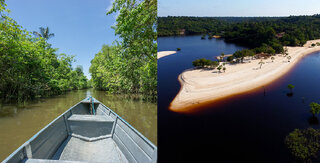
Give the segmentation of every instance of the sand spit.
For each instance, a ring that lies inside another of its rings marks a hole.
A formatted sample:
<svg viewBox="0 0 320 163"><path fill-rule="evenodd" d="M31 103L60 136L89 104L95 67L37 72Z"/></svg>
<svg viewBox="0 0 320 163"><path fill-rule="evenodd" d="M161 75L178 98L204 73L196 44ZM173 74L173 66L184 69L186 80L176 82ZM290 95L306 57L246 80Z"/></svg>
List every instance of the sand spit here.
<svg viewBox="0 0 320 163"><path fill-rule="evenodd" d="M170 106L170 110L178 112L185 112L189 108L195 105L215 100L235 94L245 92L265 85L279 78L293 68L296 63L305 56L312 53L320 50L320 46L311 47L312 43L320 42L320 38L319 40L313 40L309 41L302 47L288 47L288 53L291 58L289 63L288 59L281 54L277 54L273 62L271 59L263 59L264 63L260 70L260 65L258 64L261 60L260 59L250 60L249 58L244 61L247 63L233 64L226 64L226 72L219 73L218 70L189 69L179 75L178 79L181 85L180 91L171 103Z"/></svg>
<svg viewBox="0 0 320 163"><path fill-rule="evenodd" d="M171 55L176 53L176 51L160 51L162 52L157 52L157 59L159 59L163 57Z"/></svg>

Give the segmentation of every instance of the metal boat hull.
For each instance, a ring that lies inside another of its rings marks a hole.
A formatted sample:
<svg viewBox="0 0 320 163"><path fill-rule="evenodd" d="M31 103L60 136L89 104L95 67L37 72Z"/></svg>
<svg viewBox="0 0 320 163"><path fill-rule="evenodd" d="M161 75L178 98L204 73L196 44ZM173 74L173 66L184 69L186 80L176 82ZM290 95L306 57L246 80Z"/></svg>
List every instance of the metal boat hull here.
<svg viewBox="0 0 320 163"><path fill-rule="evenodd" d="M98 101L93 98L95 115L91 115L90 106L93 103L86 98L69 109L50 123L20 147L2 162L14 163L19 162L97 162L147 162L157 162L157 147L146 138L123 119L110 109Z"/></svg>

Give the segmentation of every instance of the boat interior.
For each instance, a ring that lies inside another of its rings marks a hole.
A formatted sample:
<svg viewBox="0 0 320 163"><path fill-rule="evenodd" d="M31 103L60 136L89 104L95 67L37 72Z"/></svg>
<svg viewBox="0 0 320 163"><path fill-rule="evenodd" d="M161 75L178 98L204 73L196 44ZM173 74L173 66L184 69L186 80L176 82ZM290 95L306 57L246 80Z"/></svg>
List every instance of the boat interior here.
<svg viewBox="0 0 320 163"><path fill-rule="evenodd" d="M132 162L156 162L157 158L157 147L129 124L110 109L98 101L93 99L94 103L88 98L84 99L84 100L72 107L44 128L18 149L3 162L7 162L78 162L119 162L123 163Z"/></svg>

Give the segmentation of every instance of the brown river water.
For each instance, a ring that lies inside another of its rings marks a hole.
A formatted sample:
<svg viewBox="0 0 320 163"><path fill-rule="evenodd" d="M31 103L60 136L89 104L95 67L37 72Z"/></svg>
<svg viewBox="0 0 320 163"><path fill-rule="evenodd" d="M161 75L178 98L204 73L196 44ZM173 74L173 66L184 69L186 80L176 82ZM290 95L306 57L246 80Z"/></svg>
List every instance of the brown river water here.
<svg viewBox="0 0 320 163"><path fill-rule="evenodd" d="M98 91L93 89L87 89L85 90L71 91L65 94L53 97L41 99L28 103L23 106L16 104L4 104L0 105L0 161L3 160L26 141L39 131L58 116L74 105L88 96L92 96L114 111L145 136L157 146L157 104L136 99L129 98L124 95L109 95L102 91Z"/></svg>

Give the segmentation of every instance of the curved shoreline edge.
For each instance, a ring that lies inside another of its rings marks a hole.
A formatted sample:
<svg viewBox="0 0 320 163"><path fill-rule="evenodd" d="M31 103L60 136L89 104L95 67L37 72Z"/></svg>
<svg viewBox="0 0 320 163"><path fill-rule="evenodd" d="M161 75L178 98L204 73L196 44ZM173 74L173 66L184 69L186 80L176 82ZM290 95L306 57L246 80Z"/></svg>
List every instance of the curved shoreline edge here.
<svg viewBox="0 0 320 163"><path fill-rule="evenodd" d="M271 59L264 59L265 64L263 64L260 70L258 63L261 61L257 59L253 60L247 60L248 63L233 64L226 64L227 71L220 73L216 70L190 69L186 70L178 76L178 78L181 88L176 96L170 104L169 109L175 112L189 112L196 108L196 106L210 102L210 103L236 94L240 94L246 92L262 87L280 78L292 69L304 56L320 51L320 46L311 47L312 43L320 42L320 40L310 40L302 47L288 47L288 52L291 57L290 63L286 58L279 54L275 55L275 59L272 63Z"/></svg>
<svg viewBox="0 0 320 163"><path fill-rule="evenodd" d="M157 52L157 59L159 59L163 57L164 57L177 53L177 51L159 51L161 52Z"/></svg>

